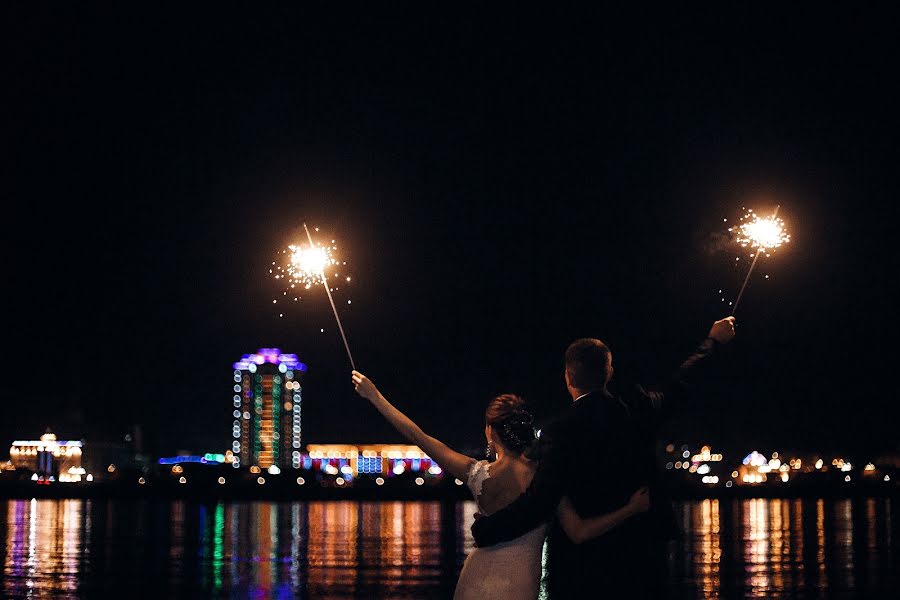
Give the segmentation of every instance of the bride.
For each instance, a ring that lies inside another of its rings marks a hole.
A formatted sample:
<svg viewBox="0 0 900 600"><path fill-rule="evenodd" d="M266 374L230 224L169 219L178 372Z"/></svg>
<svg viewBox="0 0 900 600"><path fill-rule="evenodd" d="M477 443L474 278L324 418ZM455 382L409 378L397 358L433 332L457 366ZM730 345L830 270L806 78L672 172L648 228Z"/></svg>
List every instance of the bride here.
<svg viewBox="0 0 900 600"><path fill-rule="evenodd" d="M410 419L390 403L366 376L354 370L351 377L357 393L368 400L401 434L417 445L450 475L466 482L481 514L488 515L503 508L517 498L528 487L537 465L524 454L535 440L534 421L522 398L512 394L503 394L490 401L485 412L485 435L488 446L488 457L495 454L496 461L476 460L451 449L440 441L426 434ZM467 556L457 584L454 600L491 598L499 600L537 598L539 594L546 523L515 539L489 547L475 549ZM590 518L580 518L567 499L563 499L557 511L557 518L567 536L577 544L599 536L620 524L628 518L649 508L649 496L646 488L641 488L633 494L628 504L613 512Z"/></svg>

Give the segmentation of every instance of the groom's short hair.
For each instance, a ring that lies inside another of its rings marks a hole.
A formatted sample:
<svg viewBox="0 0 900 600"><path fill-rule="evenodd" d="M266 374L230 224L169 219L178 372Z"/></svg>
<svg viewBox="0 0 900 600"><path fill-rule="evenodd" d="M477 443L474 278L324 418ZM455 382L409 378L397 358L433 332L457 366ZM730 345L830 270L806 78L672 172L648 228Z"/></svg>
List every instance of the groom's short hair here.
<svg viewBox="0 0 900 600"><path fill-rule="evenodd" d="M601 340L593 338L582 338L571 343L565 352L565 368L569 375L569 381L572 387L584 391L603 388L607 384L611 369L611 353L609 349Z"/></svg>

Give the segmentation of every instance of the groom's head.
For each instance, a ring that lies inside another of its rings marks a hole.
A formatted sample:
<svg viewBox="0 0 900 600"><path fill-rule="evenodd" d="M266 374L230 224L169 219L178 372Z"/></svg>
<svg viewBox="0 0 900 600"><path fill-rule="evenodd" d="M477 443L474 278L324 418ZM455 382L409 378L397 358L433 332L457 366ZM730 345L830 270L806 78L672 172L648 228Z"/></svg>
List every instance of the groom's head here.
<svg viewBox="0 0 900 600"><path fill-rule="evenodd" d="M565 352L565 379L568 387L574 398L579 395L605 388L613 373L611 352L605 344L598 339L590 338L582 338L571 343Z"/></svg>

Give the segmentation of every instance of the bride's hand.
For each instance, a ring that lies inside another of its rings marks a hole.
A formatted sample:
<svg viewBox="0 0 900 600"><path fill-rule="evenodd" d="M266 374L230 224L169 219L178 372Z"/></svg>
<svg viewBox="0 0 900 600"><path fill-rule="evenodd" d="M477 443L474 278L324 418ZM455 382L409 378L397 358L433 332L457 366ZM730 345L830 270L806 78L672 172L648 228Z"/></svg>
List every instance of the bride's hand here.
<svg viewBox="0 0 900 600"><path fill-rule="evenodd" d="M354 370L352 373L352 379L356 392L361 396L369 400L374 400L379 395L379 391L372 381L358 371Z"/></svg>
<svg viewBox="0 0 900 600"><path fill-rule="evenodd" d="M627 507L635 514L646 512L650 507L650 503L649 488L645 486L638 489L630 498Z"/></svg>

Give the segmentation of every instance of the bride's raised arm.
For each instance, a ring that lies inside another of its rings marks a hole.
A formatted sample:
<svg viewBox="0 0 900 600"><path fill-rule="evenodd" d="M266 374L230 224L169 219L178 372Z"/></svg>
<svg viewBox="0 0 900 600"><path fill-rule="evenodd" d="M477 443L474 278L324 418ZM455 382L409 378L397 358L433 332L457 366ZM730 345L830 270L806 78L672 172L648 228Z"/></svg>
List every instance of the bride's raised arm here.
<svg viewBox="0 0 900 600"><path fill-rule="evenodd" d="M557 516L567 537L577 545L600 536L618 526L630 517L648 510L650 505L648 488L644 487L637 490L631 497L626 505L612 512L589 518L583 518L578 515L568 497L563 497L557 510Z"/></svg>
<svg viewBox="0 0 900 600"><path fill-rule="evenodd" d="M452 450L442 442L428 435L413 421L389 402L381 393L371 380L361 373L354 370L352 374L352 380L356 390L359 395L369 400L372 404L388 421L398 432L421 448L428 456L434 460L449 474L459 479L465 480L471 465L476 462L473 458Z"/></svg>

